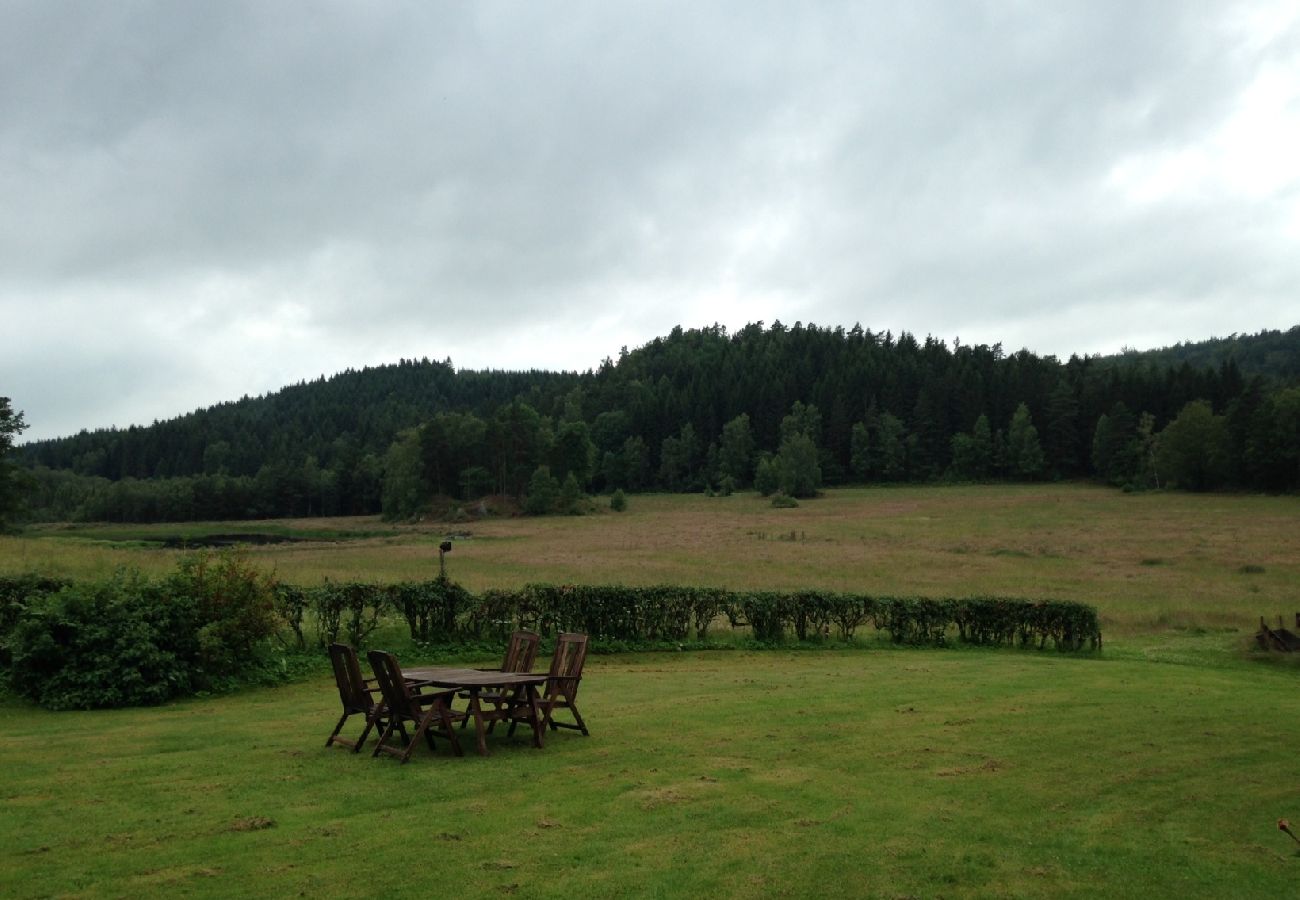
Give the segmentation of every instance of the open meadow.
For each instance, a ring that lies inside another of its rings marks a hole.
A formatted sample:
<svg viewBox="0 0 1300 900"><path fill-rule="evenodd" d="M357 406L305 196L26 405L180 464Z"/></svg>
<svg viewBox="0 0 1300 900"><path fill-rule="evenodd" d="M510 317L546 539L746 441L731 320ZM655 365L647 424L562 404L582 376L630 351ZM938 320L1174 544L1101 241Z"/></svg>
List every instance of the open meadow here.
<svg viewBox="0 0 1300 900"><path fill-rule="evenodd" d="M437 573L437 544L448 534L458 537L447 560L450 575L472 590L540 583L686 584L741 589L829 589L889 595L968 596L984 594L1080 601L1098 607L1108 637L1150 636L1170 627L1252 630L1261 615L1293 613L1300 596L1300 498L1288 496L1121 492L1088 484L836 489L795 509L777 509L753 493L711 498L700 495L633 495L626 513L612 513L601 504L593 515L394 525L370 518L163 525L43 526L18 537L0 537L0 573L31 572L98 578L125 564L155 573L171 571L181 550L160 548L152 539L250 531L319 539L251 547L250 558L285 581L315 585L322 580L387 582L425 579Z"/></svg>
<svg viewBox="0 0 1300 900"><path fill-rule="evenodd" d="M548 734L545 749L496 733L489 758L419 748L407 766L322 746L339 713L333 682L326 672L287 686L137 709L52 714L7 697L0 708L0 896L321 896L431 889L461 896L1273 897L1291 894L1300 871L1300 846L1276 827L1282 816L1300 822L1298 666L1248 650L1256 621L1300 611L1300 499L1239 495L1133 494L1079 485L843 489L785 510L756 497L632 496L624 514L394 526L371 519L164 526L60 526L0 539L0 570L93 577L125 564L158 573L173 570L178 553L150 540L252 529L319 540L251 547L249 557L287 581L424 579L437 572L437 542L456 531L448 572L472 590L540 582L707 585L730 588L826 588L883 594L1046 597L1098 606L1107 643L1100 655L970 648L895 649L864 626L855 644L590 657L580 699L592 735Z"/></svg>

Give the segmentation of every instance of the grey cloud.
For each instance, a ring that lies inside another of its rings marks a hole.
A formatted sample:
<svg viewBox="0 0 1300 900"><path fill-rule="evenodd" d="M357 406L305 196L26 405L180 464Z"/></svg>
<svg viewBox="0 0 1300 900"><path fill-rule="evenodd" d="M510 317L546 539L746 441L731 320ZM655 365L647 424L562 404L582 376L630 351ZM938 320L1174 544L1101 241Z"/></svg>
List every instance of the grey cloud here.
<svg viewBox="0 0 1300 900"><path fill-rule="evenodd" d="M1300 28L1253 43L1230 22L1244 7L1225 3L905 4L418 4L397 8L349 4L33 3L8 4L0 14L0 243L0 304L115 303L123 409L143 408L159 369L206 401L232 377L207 359L242 358L236 347L277 348L277 367L246 365L245 383L374 362L390 350L504 366L548 361L585 368L624 344L648 340L672 325L778 317L1013 340L1057 354L1127 344L1131 335L1166 335L1166 341L1295 323L1297 185L1263 198L1210 189L1137 204L1114 185L1115 166L1202 143L1228 120L1263 65L1300 66ZM97 407L43 392L27 418L102 424ZM30 358L75 359L83 337L74 314ZM197 351L178 369L137 341L188 342ZM1158 321L1126 322L1109 313L1127 302ZM492 347L523 348L538 355L488 361ZM555 337L542 348L525 336L540 329ZM0 363L4 383L26 361Z"/></svg>

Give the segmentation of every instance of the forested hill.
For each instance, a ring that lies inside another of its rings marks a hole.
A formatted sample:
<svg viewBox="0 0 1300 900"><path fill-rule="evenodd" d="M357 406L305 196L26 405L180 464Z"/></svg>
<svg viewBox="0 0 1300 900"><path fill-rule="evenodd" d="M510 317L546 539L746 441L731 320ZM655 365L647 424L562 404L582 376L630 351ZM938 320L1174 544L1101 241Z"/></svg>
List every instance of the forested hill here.
<svg viewBox="0 0 1300 900"><path fill-rule="evenodd" d="M60 518L218 518L411 511L432 494L467 500L487 492L523 497L541 466L560 479L572 473L581 490L697 490L753 483L763 458L776 458L793 436L806 437L819 482L1098 476L1121 484L1156 480L1155 437L1197 400L1216 441L1211 462L1185 475L1185 487L1227 484L1291 490L1300 479L1288 454L1291 409L1300 392L1283 390L1288 381L1249 376L1243 364L1284 375L1297 370L1296 330L1234 339L1236 349L1215 365L1167 364L1161 355L1057 359L1053 357L865 330L757 323L730 334L722 327L674 331L585 373L457 371L448 363L405 361L293 386L265 397L223 404L151 426L99 431L25 445L20 452L37 476L31 505L38 515Z"/></svg>
<svg viewBox="0 0 1300 900"><path fill-rule="evenodd" d="M376 465L399 431L417 426L440 411L456 410L486 414L519 396L536 401L571 389L580 380L576 374L535 371L456 371L449 362L433 362L426 359L357 370L294 385L268 395L220 404L153 425L85 431L73 436L29 443L18 450L26 463L116 480L124 478L156 478L219 473L232 476L255 476L264 466L298 468L311 458L314 466L343 472Z"/></svg>
<svg viewBox="0 0 1300 900"><path fill-rule="evenodd" d="M1231 360L1245 377L1259 375L1293 384L1300 383L1300 324L1285 331L1264 330L1256 334L1242 335L1234 334L1228 337L1181 343L1168 347L1143 351L1127 350L1120 354L1100 358L1104 363L1148 363L1164 367L1186 364L1199 368L1219 367Z"/></svg>

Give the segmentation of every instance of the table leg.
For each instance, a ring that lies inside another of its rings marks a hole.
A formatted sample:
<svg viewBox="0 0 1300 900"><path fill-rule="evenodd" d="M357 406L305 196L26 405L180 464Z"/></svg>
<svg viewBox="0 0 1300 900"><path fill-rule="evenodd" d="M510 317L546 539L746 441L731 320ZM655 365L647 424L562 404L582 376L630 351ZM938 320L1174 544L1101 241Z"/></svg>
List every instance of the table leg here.
<svg viewBox="0 0 1300 900"><path fill-rule="evenodd" d="M530 683L525 686L531 715L530 724L532 726L534 746L539 749L543 747L543 729L540 716L538 691L536 685Z"/></svg>
<svg viewBox="0 0 1300 900"><path fill-rule="evenodd" d="M478 752L483 756L489 755L486 745L484 723L479 698L479 689L472 687L470 691L469 713L473 717L475 726Z"/></svg>

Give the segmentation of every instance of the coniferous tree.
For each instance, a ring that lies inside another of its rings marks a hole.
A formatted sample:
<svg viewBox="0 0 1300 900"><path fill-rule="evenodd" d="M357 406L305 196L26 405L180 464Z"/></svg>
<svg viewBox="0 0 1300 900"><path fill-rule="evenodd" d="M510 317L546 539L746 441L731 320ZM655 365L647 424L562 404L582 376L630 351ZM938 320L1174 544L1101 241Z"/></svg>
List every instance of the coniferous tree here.
<svg viewBox="0 0 1300 900"><path fill-rule="evenodd" d="M855 479L866 482L869 478L872 468L872 447L869 430L865 423L859 422L852 426L850 441L850 472Z"/></svg>
<svg viewBox="0 0 1300 900"><path fill-rule="evenodd" d="M1079 405L1074 391L1066 379L1061 378L1047 399L1047 421L1043 447L1050 473L1056 478L1067 478L1076 475L1080 471L1079 452Z"/></svg>
<svg viewBox="0 0 1300 900"><path fill-rule="evenodd" d="M579 512L578 504L582 496L581 488L575 473L571 470L565 477L559 491L558 502L559 509L563 512L569 514L575 514Z"/></svg>
<svg viewBox="0 0 1300 900"><path fill-rule="evenodd" d="M875 449L876 469L880 478L886 481L900 481L906 476L907 464L906 432L901 420L887 412L880 415L872 444Z"/></svg>
<svg viewBox="0 0 1300 900"><path fill-rule="evenodd" d="M627 489L634 491L644 490L649 482L650 460L648 448L645 441L638 434L625 439L621 452L623 472Z"/></svg>
<svg viewBox="0 0 1300 900"><path fill-rule="evenodd" d="M570 420L562 423L556 432L550 455L551 469L557 478L562 479L573 473L579 485L584 486L590 481L595 453L595 447L590 438L588 426L584 422Z"/></svg>
<svg viewBox="0 0 1300 900"><path fill-rule="evenodd" d="M526 495L524 501L524 511L530 515L545 515L555 510L560 494L560 484L551 474L549 466L542 465L536 468L528 482Z"/></svg>

